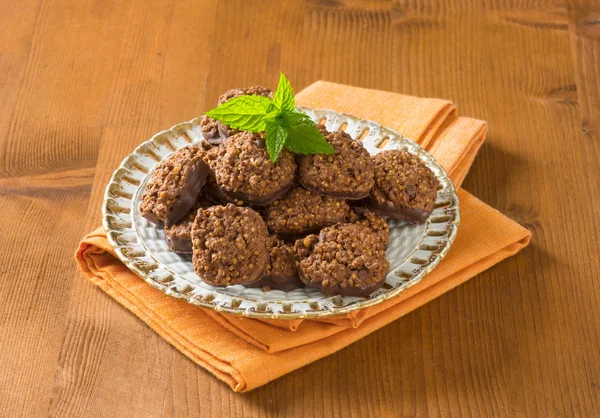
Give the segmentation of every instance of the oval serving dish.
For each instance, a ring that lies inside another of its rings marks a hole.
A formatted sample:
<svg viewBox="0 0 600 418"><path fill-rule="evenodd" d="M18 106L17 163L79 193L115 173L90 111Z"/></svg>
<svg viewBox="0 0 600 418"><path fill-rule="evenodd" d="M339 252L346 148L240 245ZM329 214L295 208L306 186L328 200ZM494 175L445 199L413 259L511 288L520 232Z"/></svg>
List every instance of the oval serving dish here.
<svg viewBox="0 0 600 418"><path fill-rule="evenodd" d="M168 250L163 229L148 221L139 215L139 204L147 183L155 166L164 158L179 148L202 140L199 126L200 118L174 126L170 129L157 134L142 144L124 160L114 173L106 189L103 207L103 225L118 257L127 267L152 286L172 296L196 305L226 313L265 319L289 319L312 318L345 314L352 311L374 305L397 295L415 284L436 267L448 251L455 237L460 219L459 203L454 186L444 170L431 155L415 143L396 132L374 122L327 110L301 108L317 122L324 123L329 131L343 130L362 142L366 149L372 154L391 149L406 149L417 156L433 171L440 183L433 212L426 223L417 225L402 221L388 219L390 234L386 256L390 264L390 270L382 287L365 298L336 296L326 297L316 289L302 288L287 292L273 290L266 292L261 289L232 286L224 288L213 287L203 282L195 275L190 256L177 254Z"/></svg>

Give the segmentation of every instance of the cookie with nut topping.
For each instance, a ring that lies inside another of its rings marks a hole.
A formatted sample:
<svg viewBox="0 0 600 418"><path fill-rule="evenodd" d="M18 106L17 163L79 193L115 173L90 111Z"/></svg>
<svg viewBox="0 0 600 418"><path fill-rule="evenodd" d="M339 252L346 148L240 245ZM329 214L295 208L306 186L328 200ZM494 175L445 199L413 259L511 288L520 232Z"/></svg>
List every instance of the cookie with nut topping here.
<svg viewBox="0 0 600 418"><path fill-rule="evenodd" d="M363 206L356 206L351 208L346 219L346 222L353 223L364 226L370 229L375 233L384 249L388 249L389 239L389 228L385 218L374 213Z"/></svg>
<svg viewBox="0 0 600 418"><path fill-rule="evenodd" d="M264 139L264 134L248 132L241 132L229 138L219 146L218 156L214 165L214 171L217 185L221 194L232 201L240 200L248 204L259 206L265 206L270 204L288 191L294 182L296 170L296 164L291 153L284 148L275 162L270 161Z"/></svg>
<svg viewBox="0 0 600 418"><path fill-rule="evenodd" d="M268 260L268 256L266 244L267 235L267 228L261 217L252 209L229 204L225 206L213 206L209 208L199 210L192 226L192 240L193 254L192 261L195 272L203 281L214 286L221 287L240 284L249 284L259 280L266 268Z"/></svg>
<svg viewBox="0 0 600 418"><path fill-rule="evenodd" d="M182 219L194 204L202 187L206 181L210 168L202 158L202 151L199 147L191 145L178 150L163 161L156 167L143 195L140 207L140 214L150 221L161 225L168 221L174 223Z"/></svg>
<svg viewBox="0 0 600 418"><path fill-rule="evenodd" d="M210 207L211 204L203 193L200 193L195 203L186 215L186 216L179 221L174 223L167 221L164 228L167 243L169 250L181 254L192 254L192 242L191 235L192 225L199 209L204 209Z"/></svg>
<svg viewBox="0 0 600 418"><path fill-rule="evenodd" d="M342 199L326 196L322 196L298 186L267 207L265 213L265 220L270 231L286 239L296 239L308 234L318 232L324 227L344 221L350 210L349 205Z"/></svg>
<svg viewBox="0 0 600 418"><path fill-rule="evenodd" d="M340 223L322 230L316 242L313 235L303 239L299 246L305 253L299 265L299 276L306 286L319 289L324 295L365 296L376 290L382 285L389 270L389 263L386 259L385 251L380 243L380 238L369 228L363 225L347 223Z"/></svg>
<svg viewBox="0 0 600 418"><path fill-rule="evenodd" d="M258 281L246 287L261 288L265 290L275 290L290 291L304 286L298 275L298 257L295 252L293 246L287 244L277 236L271 235L267 238L267 249L269 257L268 263L262 278Z"/></svg>
<svg viewBox="0 0 600 418"><path fill-rule="evenodd" d="M335 154L313 154L299 157L299 181L302 186L318 194L353 200L361 199L368 196L374 183L373 163L369 154L360 141L354 140L350 135L343 131L333 132L328 132L323 125L319 125L319 129L327 141L334 148Z"/></svg>
<svg viewBox="0 0 600 418"><path fill-rule="evenodd" d="M416 223L424 223L432 212L435 203L439 181L435 175L418 157L405 150L387 150L379 153L372 157L374 164L375 184L368 199L366 199L367 206L375 213L397 219L407 220Z"/></svg>
<svg viewBox="0 0 600 418"><path fill-rule="evenodd" d="M204 140L211 144L216 145L220 144L222 141L219 131L218 126L218 121L206 115L203 115L200 120L199 127Z"/></svg>

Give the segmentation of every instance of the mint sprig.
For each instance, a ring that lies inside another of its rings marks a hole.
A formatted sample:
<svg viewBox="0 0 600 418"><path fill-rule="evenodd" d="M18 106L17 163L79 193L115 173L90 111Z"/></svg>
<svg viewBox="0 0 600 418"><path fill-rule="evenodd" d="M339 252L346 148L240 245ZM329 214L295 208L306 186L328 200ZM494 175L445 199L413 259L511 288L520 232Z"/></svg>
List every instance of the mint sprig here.
<svg viewBox="0 0 600 418"><path fill-rule="evenodd" d="M287 137L285 145L288 150L295 153L304 155L313 154L332 154L334 151L331 145L325 139L311 118L306 114L300 111L286 112L281 115L282 123L287 130ZM310 138L307 142L306 138Z"/></svg>
<svg viewBox="0 0 600 418"><path fill-rule="evenodd" d="M265 132L265 140L270 159L275 162L284 147L292 152L305 155L312 154L334 154L334 149L325 139L310 117L295 107L295 99L292 87L285 75L281 72L279 82L272 100L264 96L247 95L234 98L207 112L206 115L236 129L253 132Z"/></svg>
<svg viewBox="0 0 600 418"><path fill-rule="evenodd" d="M288 131L281 125L277 123L271 121L267 123L265 134L267 146L267 150L272 161L275 162L277 158L284 146L287 140L288 136Z"/></svg>
<svg viewBox="0 0 600 418"><path fill-rule="evenodd" d="M255 95L249 95L247 96L241 96L234 98L207 112L205 114L214 119L218 120L231 127L253 132L258 132L266 130L266 123L265 116L273 112L273 103L269 98Z"/></svg>
<svg viewBox="0 0 600 418"><path fill-rule="evenodd" d="M293 90L288 80L283 73L280 73L280 79L276 90L273 99L273 103L278 110L283 111L293 111L295 108L295 99Z"/></svg>

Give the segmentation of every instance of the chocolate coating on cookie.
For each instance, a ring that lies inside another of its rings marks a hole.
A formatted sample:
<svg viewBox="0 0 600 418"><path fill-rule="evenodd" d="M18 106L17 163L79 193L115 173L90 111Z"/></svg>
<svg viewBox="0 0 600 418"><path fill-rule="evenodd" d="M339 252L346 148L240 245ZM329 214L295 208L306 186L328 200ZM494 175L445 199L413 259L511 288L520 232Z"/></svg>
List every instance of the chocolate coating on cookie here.
<svg viewBox="0 0 600 418"><path fill-rule="evenodd" d="M342 131L330 133L323 126L319 125L320 130L326 139L335 150L335 154L328 155L320 154L301 156L299 166L299 182L306 188L319 194L347 199L361 199L367 197L374 183L373 174L373 163L368 152L359 141L353 140L350 135Z"/></svg>
<svg viewBox="0 0 600 418"><path fill-rule="evenodd" d="M207 194L207 198L212 202L217 205L225 205L229 203L235 204L241 207L243 203L239 200L233 199L224 194L214 178L209 177L206 182L205 189Z"/></svg>
<svg viewBox="0 0 600 418"><path fill-rule="evenodd" d="M316 232L325 227L344 221L349 212L350 208L344 200L327 196L322 196L300 187L296 187L266 208L265 220L270 231L286 239L295 239L308 234Z"/></svg>
<svg viewBox="0 0 600 418"><path fill-rule="evenodd" d="M225 140L229 137L241 132L240 130L233 128L230 127L226 125L219 121L217 123L218 132L221 142Z"/></svg>
<svg viewBox="0 0 600 418"><path fill-rule="evenodd" d="M224 194L216 182L215 169L221 148L220 146L214 146L207 143L201 143L201 149L202 147L201 155L203 160L210 168L209 174L207 178L205 186L203 190L208 200L213 203L219 205L225 205L228 203L233 203L240 206L244 203L238 199L230 198Z"/></svg>
<svg viewBox="0 0 600 418"><path fill-rule="evenodd" d="M140 210L142 216L155 223L163 224L167 221L176 222L185 216L196 200L201 189L205 183L210 170L209 166L203 161L201 148L194 146L187 146L180 149L163 161L156 167L151 180L148 184L141 201Z"/></svg>
<svg viewBox="0 0 600 418"><path fill-rule="evenodd" d="M164 227L165 234L168 247L171 251L182 254L192 254L192 244L191 233L192 225L197 214L198 209L204 209L209 207L212 205L202 193L201 193L192 207L184 217L180 221L173 223L167 221Z"/></svg>
<svg viewBox="0 0 600 418"><path fill-rule="evenodd" d="M192 262L196 273L202 280L211 285L221 287L239 284L250 284L260 279L267 265L268 255L266 246L267 232L266 225L260 216L252 209L229 204L225 206L213 206L209 208L199 210L192 227L192 237L193 253Z"/></svg>
<svg viewBox="0 0 600 418"><path fill-rule="evenodd" d="M221 148L220 146L213 146L207 143L204 143L202 149L201 155L206 164L210 167L209 175L208 175L204 189L207 199L218 205L225 205L228 203L234 203L233 199L229 199L222 194L216 182L215 170Z"/></svg>
<svg viewBox="0 0 600 418"><path fill-rule="evenodd" d="M298 258L294 251L293 247L287 244L276 236L272 235L267 238L267 250L269 254L269 260L263 276L259 281L258 281L246 287L262 288L274 290L290 291L304 286L298 275Z"/></svg>
<svg viewBox="0 0 600 418"><path fill-rule="evenodd" d="M300 261L299 275L301 279L307 286L318 288L324 295L365 296L371 293L382 285L389 270L389 263L386 259L385 251L381 246L378 238L369 228L355 224L340 223L322 230L319 236L319 240L314 246L310 255Z"/></svg>
<svg viewBox="0 0 600 418"><path fill-rule="evenodd" d="M213 144L220 144L222 141L219 131L218 126L218 121L215 120L206 115L203 115L200 121L200 129L203 137L208 143Z"/></svg>
<svg viewBox="0 0 600 418"><path fill-rule="evenodd" d="M214 169L216 181L222 194L232 200L238 199L250 204L258 206L264 206L268 205L288 191L294 182L296 167L293 156L284 148L274 164L270 159L264 141L264 135L250 132L240 132L221 144Z"/></svg>
<svg viewBox="0 0 600 418"><path fill-rule="evenodd" d="M218 100L218 104L220 105L234 98L245 95L254 95L267 97L273 99L273 91L267 88L259 86L253 86L246 88L234 88L221 95ZM217 126L220 137L223 140L240 132L240 130L230 127L218 121Z"/></svg>
<svg viewBox="0 0 600 418"><path fill-rule="evenodd" d="M367 206L374 212L384 216L420 223L425 222L431 213L434 206L439 182L434 173L416 156L405 150L387 150L379 153L372 157L374 163L375 183L370 195L366 202Z"/></svg>

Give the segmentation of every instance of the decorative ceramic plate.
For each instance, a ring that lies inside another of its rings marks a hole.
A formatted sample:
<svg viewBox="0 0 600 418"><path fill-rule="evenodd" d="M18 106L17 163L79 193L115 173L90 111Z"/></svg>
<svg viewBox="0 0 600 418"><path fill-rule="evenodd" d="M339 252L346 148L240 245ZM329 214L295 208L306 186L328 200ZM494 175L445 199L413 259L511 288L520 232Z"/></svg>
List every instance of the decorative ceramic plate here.
<svg viewBox="0 0 600 418"><path fill-rule="evenodd" d="M213 287L203 282L195 275L190 256L176 254L168 250L163 230L139 215L140 200L154 168L160 161L179 148L202 140L198 118L157 134L142 144L126 158L114 173L106 189L103 207L103 222L108 238L122 262L149 284L171 296L183 299L193 304L223 312L251 317L277 319L292 319L322 317L343 314L380 303L398 294L417 283L436 266L447 253L455 237L459 221L459 202L453 185L444 170L432 156L415 143L396 132L374 122L327 110L314 110L303 108L316 122L324 123L329 131L344 130L363 143L366 149L372 154L391 149L405 149L418 156L434 173L440 181L434 211L425 224L416 225L403 221L388 219L390 233L387 257L390 263L390 271L382 287L365 298L336 296L326 297L316 289L304 288L286 292L276 290L266 291L237 285L224 288Z"/></svg>

